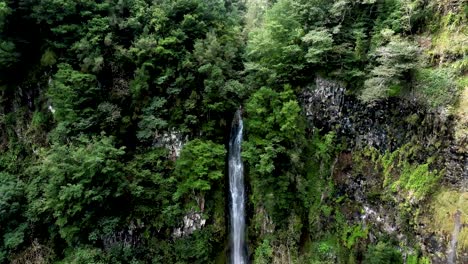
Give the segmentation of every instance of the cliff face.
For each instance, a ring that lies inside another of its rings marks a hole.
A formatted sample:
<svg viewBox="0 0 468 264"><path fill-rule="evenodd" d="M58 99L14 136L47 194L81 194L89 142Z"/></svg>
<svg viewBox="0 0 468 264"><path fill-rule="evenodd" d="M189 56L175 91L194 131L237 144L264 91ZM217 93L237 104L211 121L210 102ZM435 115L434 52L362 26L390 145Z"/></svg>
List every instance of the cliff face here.
<svg viewBox="0 0 468 264"><path fill-rule="evenodd" d="M361 102L352 95L347 94L344 86L337 82L317 77L315 84L308 87L302 92L302 100L305 113L309 122L317 128L327 131L335 131L339 137L346 141L347 150L359 149L369 145L381 151L392 151L406 144L418 145L423 148L417 156L420 162L432 156L437 156L437 165L439 169L443 168L447 170L442 182L457 188L467 188L467 172L466 167L468 163L466 149L468 142L467 138L456 134L455 127L463 127L467 123L458 115L451 114L445 109L430 109L414 101L392 98L373 104L365 104Z"/></svg>
<svg viewBox="0 0 468 264"><path fill-rule="evenodd" d="M245 128L241 148L245 171L246 252L253 263L391 263L466 262L468 248L467 209L468 95L468 22L466 0L226 0L125 0L88 1L54 0L28 1L0 0L0 263L223 263L230 252L228 166L230 125L235 110L241 110Z"/></svg>
<svg viewBox="0 0 468 264"><path fill-rule="evenodd" d="M468 259L466 239L467 230L462 227L466 220L468 178L468 156L465 149L467 144L466 138L455 135L458 127L466 125L460 117L439 109L429 109L410 100L389 99L375 104L364 104L348 93L343 85L337 82L317 77L315 83L304 89L301 96L302 105L310 125L324 132L335 132L338 142L343 142L343 147L333 166L332 181L338 190L337 195L347 197L340 210L345 215L348 225L362 225L368 232L367 243L376 243L386 237L399 243L406 259L412 251L419 249L435 263L446 263L457 259L458 263L466 263ZM401 183L405 174L402 163L411 164L416 181L425 177L414 172L426 164L429 171L437 172L437 180L424 196L413 195L418 192L418 187L405 189ZM446 221L446 225L439 225L436 221Z"/></svg>

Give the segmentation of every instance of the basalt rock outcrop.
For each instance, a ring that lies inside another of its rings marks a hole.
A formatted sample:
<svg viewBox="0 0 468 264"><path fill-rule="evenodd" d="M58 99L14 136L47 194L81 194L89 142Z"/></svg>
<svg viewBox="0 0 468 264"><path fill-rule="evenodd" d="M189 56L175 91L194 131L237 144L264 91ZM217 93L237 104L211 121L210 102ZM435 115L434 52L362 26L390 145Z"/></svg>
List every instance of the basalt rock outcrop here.
<svg viewBox="0 0 468 264"><path fill-rule="evenodd" d="M349 94L343 84L322 78L317 76L315 83L303 90L301 99L305 113L309 122L313 127L325 131L335 131L338 138L344 142L348 150L358 149L367 146L371 146L383 152L395 150L405 144L417 144L422 148L418 156L419 162L424 162L428 157L437 156L436 167L447 169L442 182L457 188L466 189L468 185L468 154L465 150L467 143L466 138L459 140L454 139L454 128L457 121L455 116L449 114L443 109L430 109L413 100L405 100L392 98L370 104L362 103L355 95Z"/></svg>
<svg viewBox="0 0 468 264"><path fill-rule="evenodd" d="M435 160L431 165L431 169L444 172L439 184L444 187L461 192L466 192L468 188L468 158L466 137L455 138L455 128L461 121L443 109L429 109L415 100L392 98L370 104L363 103L353 94L348 93L344 85L338 82L317 77L314 83L304 89L300 99L306 116L311 128L318 129L323 133L331 131L335 132L344 149L335 162L332 177L339 194L350 200L343 207L348 222L361 225L368 230L368 242L373 243L380 237L390 237L409 248L417 247L428 255L434 263L445 263L454 257L446 253L454 251L449 248L455 243L450 239L433 232L423 223L408 223L406 218L398 209L398 199L378 199L382 191L383 181L372 168L358 174L353 171L353 156L355 152L370 146L382 153L394 151L405 145L416 146L418 150L412 162L423 164L431 157ZM421 206L421 214L430 213L428 202L412 205L418 208ZM468 261L468 256L460 254L457 263Z"/></svg>

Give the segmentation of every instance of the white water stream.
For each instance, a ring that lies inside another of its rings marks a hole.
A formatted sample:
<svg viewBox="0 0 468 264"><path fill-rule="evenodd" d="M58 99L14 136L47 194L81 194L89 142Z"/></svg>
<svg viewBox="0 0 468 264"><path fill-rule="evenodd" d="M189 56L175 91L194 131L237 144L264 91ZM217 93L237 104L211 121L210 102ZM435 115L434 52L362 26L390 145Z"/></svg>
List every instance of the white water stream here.
<svg viewBox="0 0 468 264"><path fill-rule="evenodd" d="M231 136L229 144L229 184L231 199L230 213L231 221L231 264L242 264L246 263L244 251L245 245L245 196L243 174L243 165L241 157L241 150L243 127L243 123L241 115L241 110L238 110L235 115L232 125L231 132Z"/></svg>

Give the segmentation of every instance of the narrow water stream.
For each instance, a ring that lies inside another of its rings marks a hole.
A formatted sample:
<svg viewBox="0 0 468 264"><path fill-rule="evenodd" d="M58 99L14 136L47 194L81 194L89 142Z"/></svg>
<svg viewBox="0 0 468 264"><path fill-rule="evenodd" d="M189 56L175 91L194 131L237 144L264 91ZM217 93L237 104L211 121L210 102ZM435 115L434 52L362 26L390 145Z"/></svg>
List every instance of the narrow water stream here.
<svg viewBox="0 0 468 264"><path fill-rule="evenodd" d="M449 247L447 259L447 263L450 264L455 264L456 262L457 257L456 253L457 249L458 236L460 232L462 227L461 218L461 211L457 210L455 214L453 215L454 221L454 229L452 233L452 238Z"/></svg>
<svg viewBox="0 0 468 264"><path fill-rule="evenodd" d="M244 251L245 235L245 197L243 173L244 169L241 157L241 150L243 127L243 123L241 114L241 110L238 110L235 115L232 125L229 146L229 184L231 200L230 208L231 238L231 264L242 264L246 263Z"/></svg>

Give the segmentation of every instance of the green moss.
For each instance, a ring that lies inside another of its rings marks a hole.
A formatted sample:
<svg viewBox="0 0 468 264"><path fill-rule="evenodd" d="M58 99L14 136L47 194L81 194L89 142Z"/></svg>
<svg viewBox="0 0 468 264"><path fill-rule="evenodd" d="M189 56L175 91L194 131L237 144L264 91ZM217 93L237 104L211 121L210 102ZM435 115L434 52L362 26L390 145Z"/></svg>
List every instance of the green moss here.
<svg viewBox="0 0 468 264"><path fill-rule="evenodd" d="M374 167L383 177L383 187L387 190L393 192L400 192L400 194L404 194L404 198L408 200L415 198L421 200L427 197L436 186L443 173L436 170L430 170L429 166L433 161L433 159L428 159L426 163L423 164L413 163L409 161L414 154L418 152L419 148L420 147L407 144L392 152L386 152L382 155L374 148L367 148L360 153L365 158L369 159L372 163Z"/></svg>
<svg viewBox="0 0 468 264"><path fill-rule="evenodd" d="M419 122L419 118L418 114L414 113L415 114L409 115L409 116L405 118L405 122L406 122L412 125L417 125L418 120Z"/></svg>
<svg viewBox="0 0 468 264"><path fill-rule="evenodd" d="M458 210L461 212L460 221L462 224L468 222L468 192L463 192L455 190L442 190L436 194L432 200L429 214L426 215L426 223L431 231L440 234L444 234L447 239L447 243L451 236L447 235L453 233L454 225L454 220L453 216ZM458 236L458 250L465 253L468 248L468 228L462 228Z"/></svg>
<svg viewBox="0 0 468 264"><path fill-rule="evenodd" d="M418 70L415 76L415 93L427 104L432 107L447 106L454 103L459 93L459 87L455 81L456 75L454 70L450 68L436 68L434 69L428 68L426 69L418 69Z"/></svg>
<svg viewBox="0 0 468 264"><path fill-rule="evenodd" d="M256 264L264 264L271 263L271 260L273 256L273 250L268 239L265 239L256 249L254 255L254 259L253 263Z"/></svg>
<svg viewBox="0 0 468 264"><path fill-rule="evenodd" d="M391 189L396 192L398 190L406 192L406 198L410 200L414 198L421 200L427 197L430 193L436 186L439 180L443 175L437 171L429 171L429 163L423 164L411 164L404 162L401 170L401 174L398 180L391 185Z"/></svg>
<svg viewBox="0 0 468 264"><path fill-rule="evenodd" d="M346 224L343 228L341 235L341 240L343 244L346 248L351 249L357 242L360 238L367 238L368 233L368 229L363 227L363 226L359 224L357 225L350 226Z"/></svg>
<svg viewBox="0 0 468 264"><path fill-rule="evenodd" d="M370 246L365 256L365 261L362 263L369 264L382 264L393 263L391 264L403 263L402 257L400 252L394 247L390 245L380 241L377 245Z"/></svg>
<svg viewBox="0 0 468 264"><path fill-rule="evenodd" d="M44 125L47 121L47 117L45 113L37 111L36 110L33 114L31 122L31 125L35 128L39 128Z"/></svg>
<svg viewBox="0 0 468 264"><path fill-rule="evenodd" d="M439 64L449 61L455 61L466 56L468 49L466 44L467 38L467 27L466 29L467 16L455 2L450 5L441 1L437 1L440 2L432 5L438 5L437 10L433 17L432 22L429 26L435 32L432 36L432 46L428 53L433 58L439 60ZM445 9L445 11L440 11Z"/></svg>
<svg viewBox="0 0 468 264"><path fill-rule="evenodd" d="M57 63L56 55L52 50L48 49L49 50L46 50L42 56L41 61L41 65L44 66L52 66Z"/></svg>
<svg viewBox="0 0 468 264"><path fill-rule="evenodd" d="M425 257L418 257L417 255L411 254L407 256L406 264L431 264L431 262L429 258Z"/></svg>

